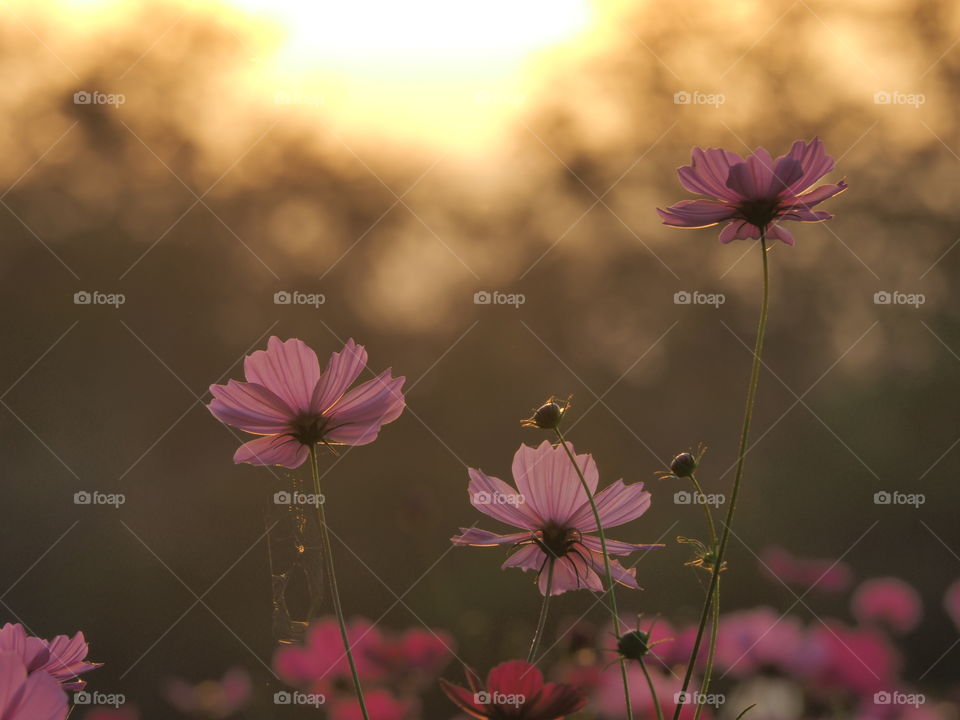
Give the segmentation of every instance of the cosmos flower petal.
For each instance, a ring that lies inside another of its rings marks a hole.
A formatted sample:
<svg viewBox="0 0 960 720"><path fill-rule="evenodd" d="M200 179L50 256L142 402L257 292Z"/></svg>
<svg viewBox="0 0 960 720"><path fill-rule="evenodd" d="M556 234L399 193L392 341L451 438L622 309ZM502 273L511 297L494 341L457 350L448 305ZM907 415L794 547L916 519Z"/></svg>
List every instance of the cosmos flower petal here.
<svg viewBox="0 0 960 720"><path fill-rule="evenodd" d="M726 203L713 200L683 200L664 210L656 209L665 225L684 228L700 228L707 227L732 218L737 212L736 208Z"/></svg>
<svg viewBox="0 0 960 720"><path fill-rule="evenodd" d="M528 717L541 718L561 718L576 712L583 708L587 702L587 698L573 686L566 684L546 683L540 693L530 705L524 708Z"/></svg>
<svg viewBox="0 0 960 720"><path fill-rule="evenodd" d="M525 495L520 503L520 494L512 487L498 478L487 475L479 470L471 468L468 471L470 478L468 489L471 504L478 510L491 517L514 527L532 529L543 525L543 521L535 512Z"/></svg>
<svg viewBox="0 0 960 720"><path fill-rule="evenodd" d="M716 148L702 149L696 146L692 151L691 165L683 167L678 170L678 176L682 185L691 192L721 199L736 200L736 194L729 189L726 184L730 166L742 162L742 158L734 153Z"/></svg>
<svg viewBox="0 0 960 720"><path fill-rule="evenodd" d="M841 193L847 189L847 183L841 180L838 184L833 184L823 185L807 193L795 197L789 200L784 202L784 208L788 210L795 208L809 209L822 202Z"/></svg>
<svg viewBox="0 0 960 720"><path fill-rule="evenodd" d="M766 233L766 237L768 240L779 239L784 243L791 246L794 245L794 238L791 232L779 224L772 224L768 226Z"/></svg>
<svg viewBox="0 0 960 720"><path fill-rule="evenodd" d="M341 352L334 352L314 389L311 402L311 408L313 412L322 413L338 400L357 379L367 363L367 354L364 347L356 344L351 337Z"/></svg>
<svg viewBox="0 0 960 720"><path fill-rule="evenodd" d="M260 466L267 465L278 465L293 469L300 466L306 459L309 453L308 447L291 437L283 435L273 435L256 438L241 445L235 453L233 460L236 464L247 463Z"/></svg>
<svg viewBox="0 0 960 720"><path fill-rule="evenodd" d="M777 196L787 191L803 174L803 168L800 162L789 156L784 156L775 163L772 173L771 184L767 191L767 195L772 196Z"/></svg>
<svg viewBox="0 0 960 720"><path fill-rule="evenodd" d="M663 548L665 544L637 544L614 540L605 537L605 541L608 554L613 555L628 555L634 552ZM592 535L582 535L581 543L597 553L601 552L602 545L599 537Z"/></svg>
<svg viewBox="0 0 960 720"><path fill-rule="evenodd" d="M604 528L616 527L639 517L651 506L651 494L644 490L643 482L626 485L621 479L594 496L601 523ZM585 504L568 522L583 532L591 532L597 529L591 506Z"/></svg>
<svg viewBox="0 0 960 720"><path fill-rule="evenodd" d="M530 544L522 547L508 557L501 567L505 569L509 567L517 567L525 570L531 570L539 572L544 566L547 556L545 552L538 546L534 544Z"/></svg>
<svg viewBox="0 0 960 720"><path fill-rule="evenodd" d="M502 535L477 528L460 528L461 534L451 538L451 542L456 545L465 545L483 547L508 544L512 545L527 539L531 538L531 533L527 532Z"/></svg>
<svg viewBox="0 0 960 720"><path fill-rule="evenodd" d="M760 235L759 228L745 221L735 220L722 229L719 239L721 243L728 243L736 239L759 239Z"/></svg>
<svg viewBox="0 0 960 720"><path fill-rule="evenodd" d="M281 398L296 412L305 412L309 410L314 390L320 378L320 370L316 353L299 339L292 339L282 342L275 335L268 340L268 349L264 351L257 351L246 357L244 365L246 379L251 382L260 384Z"/></svg>
<svg viewBox="0 0 960 720"><path fill-rule="evenodd" d="M0 693L0 711L3 717L13 720L65 720L67 713L67 695L56 680L45 672L31 673L28 677L21 660L13 654L3 653L0 663L0 676L5 677Z"/></svg>
<svg viewBox="0 0 960 720"><path fill-rule="evenodd" d="M804 170L802 175L791 185L790 190L795 193L801 192L810 186L829 172L834 168L834 160L826 152L822 142L819 138L815 137L809 142L799 141L795 142L787 156L792 157L800 163Z"/></svg>
<svg viewBox="0 0 960 720"><path fill-rule="evenodd" d="M209 411L221 422L254 434L276 434L284 432L289 429L293 412L287 403L267 388L259 384L230 380L227 385L211 385L209 389L214 398L207 406Z"/></svg>
<svg viewBox="0 0 960 720"><path fill-rule="evenodd" d="M442 678L439 681L442 689L447 696L458 708L474 718L487 718L488 716L485 706L475 702L476 692L453 684Z"/></svg>
<svg viewBox="0 0 960 720"><path fill-rule="evenodd" d="M570 552L555 561L554 565L551 595L557 595L568 591L581 589L585 588L595 592L602 592L604 588L595 566L587 562L579 553ZM540 575L538 585L542 594L546 595L548 573L545 569ZM601 559L601 572L603 572Z"/></svg>
<svg viewBox="0 0 960 720"><path fill-rule="evenodd" d="M552 522L558 525L564 525L570 517L588 502L576 471L572 466L565 450L560 446L553 446L547 441L543 441L536 449L522 444L513 458L513 476L528 508L534 512L543 522ZM595 491L600 478L594 459L588 454L576 455L573 446L568 443L569 451L574 454L591 494Z"/></svg>
<svg viewBox="0 0 960 720"><path fill-rule="evenodd" d="M539 669L525 662L517 660L503 663L490 670L487 677L487 689L497 694L505 696L522 696L526 698L532 698L540 692L544 684L543 676Z"/></svg>
<svg viewBox="0 0 960 720"><path fill-rule="evenodd" d="M363 445L372 442L377 436L382 425L392 422L400 415L405 407L405 400L401 390L406 377L392 378L391 371L387 370L379 376L351 390L327 412L329 429L325 434L325 439L330 442L351 445Z"/></svg>

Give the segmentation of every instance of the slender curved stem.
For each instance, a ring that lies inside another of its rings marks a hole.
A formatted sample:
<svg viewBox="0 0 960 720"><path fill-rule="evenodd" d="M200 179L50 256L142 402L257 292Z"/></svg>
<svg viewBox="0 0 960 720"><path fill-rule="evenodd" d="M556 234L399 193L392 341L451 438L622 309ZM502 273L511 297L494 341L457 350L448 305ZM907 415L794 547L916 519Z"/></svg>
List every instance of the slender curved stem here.
<svg viewBox="0 0 960 720"><path fill-rule="evenodd" d="M551 557L548 561L546 592L544 596L537 627L528 653L527 662L531 664L535 664L547 617L549 603L553 586L553 582L555 559Z"/></svg>
<svg viewBox="0 0 960 720"><path fill-rule="evenodd" d="M365 720L370 720L359 678L348 637L335 573L333 555L333 548L325 515L325 504L321 500L319 473L317 460L316 445L310 445L310 461L314 492L317 496L316 509L325 548L325 557L327 570L330 580L331 593L344 649L349 665L356 694L362 715Z"/></svg>
<svg viewBox="0 0 960 720"><path fill-rule="evenodd" d="M660 701L655 689L650 674L641 656L639 659L639 663L647 683L655 709L657 720L664 720L664 718Z"/></svg>
<svg viewBox="0 0 960 720"><path fill-rule="evenodd" d="M582 472L561 431L558 426L555 431L563 448L575 469L583 490L590 504L601 545L601 553L603 557L607 586L606 590L610 597L610 603L609 607L614 626L615 634L619 637L621 623L617 606L614 584L604 531L597 506L593 495ZM624 689L626 716L629 720L633 720L632 708L627 674L626 661L622 656L619 661Z"/></svg>
<svg viewBox="0 0 960 720"><path fill-rule="evenodd" d="M763 289L761 309L753 358L750 382L748 388L744 417L738 451L735 475L731 496L716 556L710 585L702 611L695 641L685 674L681 692L687 691L700 648L705 628L719 583L719 574L723 564L742 479L746 452L760 372L761 357L769 307L769 273L765 233L761 231L760 243L763 269ZM678 720L683 706L678 704L672 720ZM719 595L715 603L719 613Z"/></svg>
<svg viewBox="0 0 960 720"><path fill-rule="evenodd" d="M693 720L698 720L703 708L702 700L707 694L713 667L716 647L719 622L719 605L720 587L719 582L715 585L712 601L711 635L704 677L701 682L700 693L700 702L696 704ZM705 500L705 496L699 483L695 477L695 473L691 473L690 478L696 492L700 496L704 509L711 547L715 552L718 540L712 515Z"/></svg>

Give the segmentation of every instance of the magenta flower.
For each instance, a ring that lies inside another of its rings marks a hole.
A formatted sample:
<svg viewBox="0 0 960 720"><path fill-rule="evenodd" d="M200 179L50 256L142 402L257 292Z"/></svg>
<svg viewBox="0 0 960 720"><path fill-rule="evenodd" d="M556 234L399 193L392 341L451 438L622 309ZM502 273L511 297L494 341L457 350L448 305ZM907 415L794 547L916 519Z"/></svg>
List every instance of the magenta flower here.
<svg viewBox="0 0 960 720"><path fill-rule="evenodd" d="M537 449L521 445L514 457L512 471L519 492L501 480L469 468L470 482L468 488L472 505L485 514L514 527L521 528L521 532L503 535L475 528L461 528L461 534L450 539L456 545L483 547L502 545L511 546L516 550L501 567L517 567L538 572L540 592L546 596L548 574L542 572L550 560L555 561L551 596L583 587L599 592L604 589L599 575L605 574L600 538L587 534L597 530L589 501L563 448L544 441ZM639 517L650 507L651 497L640 482L628 486L620 480L594 496L603 529L621 525ZM599 477L595 462L589 454L575 456L592 494L596 493ZM635 551L655 548L663 545L634 544L608 539L606 543L608 555L626 556ZM611 573L615 581L632 588L638 588L635 569L627 569L611 558Z"/></svg>
<svg viewBox="0 0 960 720"><path fill-rule="evenodd" d="M21 625L7 623L0 630L0 652L10 652L20 657L29 674L41 672L49 675L67 690L81 690L85 685L85 681L76 678L80 675L98 667L101 663L93 663L85 660L88 649L83 633L79 632L71 638L65 635L56 636L50 641L28 635Z"/></svg>
<svg viewBox="0 0 960 720"><path fill-rule="evenodd" d="M895 632L900 634L908 632L916 627L922 616L922 601L916 590L906 582L897 578L887 577L867 580L858 587L851 601L853 615L863 624L878 622L885 624Z"/></svg>
<svg viewBox="0 0 960 720"><path fill-rule="evenodd" d="M5 720L64 720L67 716L67 696L60 684L47 672L29 672L28 667L18 652L0 651L0 719Z"/></svg>
<svg viewBox="0 0 960 720"><path fill-rule="evenodd" d="M852 572L849 566L837 559L822 558L812 558L796 556L780 546L769 546L760 551L760 566L779 584L784 584L803 591L817 590L827 592L842 592L850 586L852 579Z"/></svg>
<svg viewBox="0 0 960 720"><path fill-rule="evenodd" d="M255 351L244 360L246 382L230 380L227 385L211 385L210 390L214 398L207 407L219 421L249 433L262 436L241 446L234 455L234 462L258 465L279 465L294 469L302 464L315 444L366 445L377 438L381 426L395 420L406 406L401 391L405 377L393 378L389 369L375 378L348 391L366 366L367 354L364 348L349 340L341 352L333 353L325 371L321 372L316 353L298 338L282 342L276 337L270 337L267 351Z"/></svg>
<svg viewBox="0 0 960 720"><path fill-rule="evenodd" d="M818 137L809 142L796 141L789 152L773 161L767 150L759 148L745 159L735 153L714 148L704 150L698 147L692 150L692 164L678 169L679 182L690 192L713 198L681 201L666 210L656 209L666 225L682 228L704 228L727 222L720 234L720 242L728 243L735 239L757 239L763 231L767 239L779 239L790 246L794 244L793 235L780 224L784 221L818 222L830 219L832 215L823 211L813 211L813 207L846 189L847 185L843 180L833 185L823 185L806 193L817 181L833 169L835 161L826 154Z"/></svg>
<svg viewBox="0 0 960 720"><path fill-rule="evenodd" d="M537 668L526 662L517 660L503 663L491 669L484 684L472 670L466 669L466 675L469 688L460 687L441 679L442 689L457 707L471 716L483 720L559 720L583 707L586 699L575 687L566 684L544 683L543 675Z"/></svg>

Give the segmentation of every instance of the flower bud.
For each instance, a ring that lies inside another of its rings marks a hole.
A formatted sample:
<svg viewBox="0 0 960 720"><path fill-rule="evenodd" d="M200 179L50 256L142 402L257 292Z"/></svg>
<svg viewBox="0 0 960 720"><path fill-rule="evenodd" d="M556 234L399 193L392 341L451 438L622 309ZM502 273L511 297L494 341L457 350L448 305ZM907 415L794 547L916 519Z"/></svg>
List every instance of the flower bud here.
<svg viewBox="0 0 960 720"><path fill-rule="evenodd" d="M649 634L640 630L634 630L619 637L617 646L617 650L622 657L629 659L641 660L645 655L649 653Z"/></svg>
<svg viewBox="0 0 960 720"><path fill-rule="evenodd" d="M693 474L697 467L697 460L690 452L683 452L676 455L672 460L670 464L671 471L676 477L681 478L689 477Z"/></svg>
<svg viewBox="0 0 960 720"><path fill-rule="evenodd" d="M555 398L550 398L547 402L543 404L537 409L532 417L521 421L521 426L550 430L554 430L559 426L564 414L569 406L569 399L561 403Z"/></svg>

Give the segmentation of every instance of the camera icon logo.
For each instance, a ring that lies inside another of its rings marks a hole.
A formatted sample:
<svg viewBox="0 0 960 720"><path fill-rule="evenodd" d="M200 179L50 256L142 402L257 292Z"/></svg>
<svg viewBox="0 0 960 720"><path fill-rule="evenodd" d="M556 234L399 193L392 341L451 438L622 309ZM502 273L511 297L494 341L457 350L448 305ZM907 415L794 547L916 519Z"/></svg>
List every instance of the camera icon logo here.
<svg viewBox="0 0 960 720"><path fill-rule="evenodd" d="M686 91L679 91L673 94L674 103L678 105L684 105L691 104L692 98L691 92Z"/></svg>
<svg viewBox="0 0 960 720"><path fill-rule="evenodd" d="M279 691L274 694L273 700L275 705L288 705L292 704L293 697L291 693L287 691Z"/></svg>
<svg viewBox="0 0 960 720"><path fill-rule="evenodd" d="M887 491L879 491L874 494L874 503L878 505L887 505L891 504L892 500L892 494Z"/></svg>
<svg viewBox="0 0 960 720"><path fill-rule="evenodd" d="M73 498L74 504L81 505L87 505L91 504L92 500L92 496L90 492L86 491L79 491L74 494Z"/></svg>
<svg viewBox="0 0 960 720"><path fill-rule="evenodd" d="M688 491L683 490L681 491L677 491L674 495L674 503L680 505L684 505L691 504L692 498L692 494Z"/></svg>
<svg viewBox="0 0 960 720"><path fill-rule="evenodd" d="M474 304L481 305L486 305L491 304L492 300L492 296L490 292L486 291L478 291L473 295Z"/></svg>
<svg viewBox="0 0 960 720"><path fill-rule="evenodd" d="M876 291L873 296L874 304L881 305L886 305L891 304L892 300L892 296L890 292L886 291Z"/></svg>
<svg viewBox="0 0 960 720"><path fill-rule="evenodd" d="M692 294L687 291L679 291L674 294L673 298L675 304L682 305L686 305L691 304L692 300Z"/></svg>
<svg viewBox="0 0 960 720"><path fill-rule="evenodd" d="M293 499L291 493L287 491L279 491L274 494L274 503L278 505L288 505L292 504Z"/></svg>
<svg viewBox="0 0 960 720"><path fill-rule="evenodd" d="M274 303L278 305L288 305L292 303L292 296L290 292L284 291L279 291L274 294Z"/></svg>
<svg viewBox="0 0 960 720"><path fill-rule="evenodd" d="M92 294L86 291L79 291L73 294L73 300L74 304L80 305L84 305L91 304L92 300Z"/></svg>
<svg viewBox="0 0 960 720"><path fill-rule="evenodd" d="M86 691L80 691L73 694L73 700L75 705L89 705L92 701L92 697L90 693Z"/></svg>
<svg viewBox="0 0 960 720"><path fill-rule="evenodd" d="M474 694L474 699L475 703L482 705L490 704L491 700L491 696L489 692L485 691L479 691Z"/></svg>
<svg viewBox="0 0 960 720"><path fill-rule="evenodd" d="M86 91L79 91L74 93L73 98L74 104L91 104L92 100L92 94Z"/></svg>
<svg viewBox="0 0 960 720"><path fill-rule="evenodd" d="M873 94L874 104L891 104L892 98L891 93L887 91L878 91Z"/></svg>
<svg viewBox="0 0 960 720"><path fill-rule="evenodd" d="M879 691L874 694L873 700L875 704L880 705L889 705L891 702L891 693L887 691Z"/></svg>

